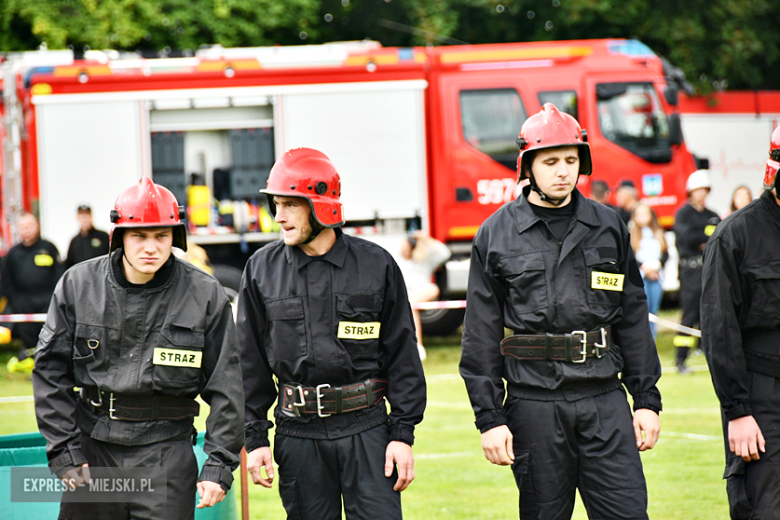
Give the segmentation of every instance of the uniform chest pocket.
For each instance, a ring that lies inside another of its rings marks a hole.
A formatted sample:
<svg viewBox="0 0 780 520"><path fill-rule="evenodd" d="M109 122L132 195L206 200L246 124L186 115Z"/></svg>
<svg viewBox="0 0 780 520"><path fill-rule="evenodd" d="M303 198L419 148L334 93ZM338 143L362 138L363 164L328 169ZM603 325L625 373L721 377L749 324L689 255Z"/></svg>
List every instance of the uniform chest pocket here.
<svg viewBox="0 0 780 520"><path fill-rule="evenodd" d="M85 386L101 386L105 381L107 374L112 350L118 348L118 333L111 334L110 330L103 327L94 326L83 324L77 324L74 334L73 357L74 372L77 384Z"/></svg>
<svg viewBox="0 0 780 520"><path fill-rule="evenodd" d="M294 297L265 303L266 314L269 324L270 344L267 345L269 361L281 361L299 358L307 354L307 344L304 309L302 297Z"/></svg>
<svg viewBox="0 0 780 520"><path fill-rule="evenodd" d="M335 294L336 337L349 353L353 362L363 359L369 359L375 360L378 354L379 340L381 329L382 298L376 294L361 294L349 295Z"/></svg>
<svg viewBox="0 0 780 520"><path fill-rule="evenodd" d="M619 269L617 249L610 247L600 247L582 249L587 269L585 280L585 289L587 296L587 300L589 304L614 307L620 305L621 295L626 281L625 276Z"/></svg>
<svg viewBox="0 0 780 520"><path fill-rule="evenodd" d="M152 359L153 369L153 384L155 391L163 391L173 389L178 389L180 393L189 393L197 391L201 377L205 340L204 331L191 326L180 324L170 324L162 328L160 332L161 340L158 346L154 346Z"/></svg>
<svg viewBox="0 0 780 520"><path fill-rule="evenodd" d="M743 268L745 278L749 285L751 298L748 316L748 321L752 323L754 318L768 316L770 321L763 319L757 324L762 327L773 328L777 327L779 317L775 311L780 304L780 263L761 265L762 266L747 266Z"/></svg>
<svg viewBox="0 0 780 520"><path fill-rule="evenodd" d="M548 301L544 257L542 253L534 253L502 259L499 263L499 271L506 280L509 290L508 297L512 312L520 315L529 313L548 307Z"/></svg>

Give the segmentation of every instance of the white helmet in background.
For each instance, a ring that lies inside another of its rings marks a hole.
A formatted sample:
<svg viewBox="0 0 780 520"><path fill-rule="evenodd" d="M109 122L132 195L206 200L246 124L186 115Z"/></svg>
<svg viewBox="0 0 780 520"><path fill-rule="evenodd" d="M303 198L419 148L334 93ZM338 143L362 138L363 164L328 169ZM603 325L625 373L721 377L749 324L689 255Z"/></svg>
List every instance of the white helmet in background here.
<svg viewBox="0 0 780 520"><path fill-rule="evenodd" d="M710 178L709 170L697 170L690 175L687 180L686 187L686 191L689 195L693 190L700 188L704 188L711 190L712 186Z"/></svg>

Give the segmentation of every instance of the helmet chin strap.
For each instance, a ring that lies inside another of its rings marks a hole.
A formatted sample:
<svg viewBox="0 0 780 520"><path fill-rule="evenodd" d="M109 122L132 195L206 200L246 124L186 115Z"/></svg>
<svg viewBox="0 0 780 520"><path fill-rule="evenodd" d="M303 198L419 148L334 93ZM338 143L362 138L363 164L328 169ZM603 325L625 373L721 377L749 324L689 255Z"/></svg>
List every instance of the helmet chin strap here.
<svg viewBox="0 0 780 520"><path fill-rule="evenodd" d="M319 235L325 228L318 223L315 218L314 219L313 210L309 217L309 222L312 230L309 236L306 240L301 243L303 244L308 244L317 238Z"/></svg>
<svg viewBox="0 0 780 520"><path fill-rule="evenodd" d="M561 198L555 198L551 197L543 192L538 186L535 180L532 170L529 167L529 172L530 186L533 191L537 193L542 201L550 203L554 206L559 207L565 201L568 196Z"/></svg>

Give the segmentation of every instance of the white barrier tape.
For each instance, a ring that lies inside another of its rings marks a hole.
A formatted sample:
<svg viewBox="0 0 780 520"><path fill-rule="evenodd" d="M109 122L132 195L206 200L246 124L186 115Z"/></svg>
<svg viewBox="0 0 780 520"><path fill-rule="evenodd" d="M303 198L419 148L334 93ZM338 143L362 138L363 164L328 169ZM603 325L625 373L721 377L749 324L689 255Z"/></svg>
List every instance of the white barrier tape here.
<svg viewBox="0 0 780 520"><path fill-rule="evenodd" d="M47 314L43 313L38 314L16 314L0 315L0 323L11 323L34 322L45 322Z"/></svg>
<svg viewBox="0 0 780 520"><path fill-rule="evenodd" d="M416 303L412 303L411 306L413 309L420 310L449 309L466 308L466 300L447 300L445 301L422 302Z"/></svg>
<svg viewBox="0 0 780 520"><path fill-rule="evenodd" d="M684 326L674 322L660 318L653 314L649 314L649 320L659 326L679 332L691 335L701 339L701 331L699 330Z"/></svg>

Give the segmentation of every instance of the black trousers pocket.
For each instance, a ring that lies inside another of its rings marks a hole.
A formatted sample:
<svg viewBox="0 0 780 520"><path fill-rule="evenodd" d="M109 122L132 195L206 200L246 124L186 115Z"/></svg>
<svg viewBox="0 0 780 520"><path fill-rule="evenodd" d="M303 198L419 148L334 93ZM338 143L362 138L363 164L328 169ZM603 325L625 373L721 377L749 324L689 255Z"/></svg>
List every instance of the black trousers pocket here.
<svg viewBox="0 0 780 520"><path fill-rule="evenodd" d="M295 478L291 479L280 479L279 486L279 491L282 502L287 514L287 520L302 520L299 504L298 486Z"/></svg>

